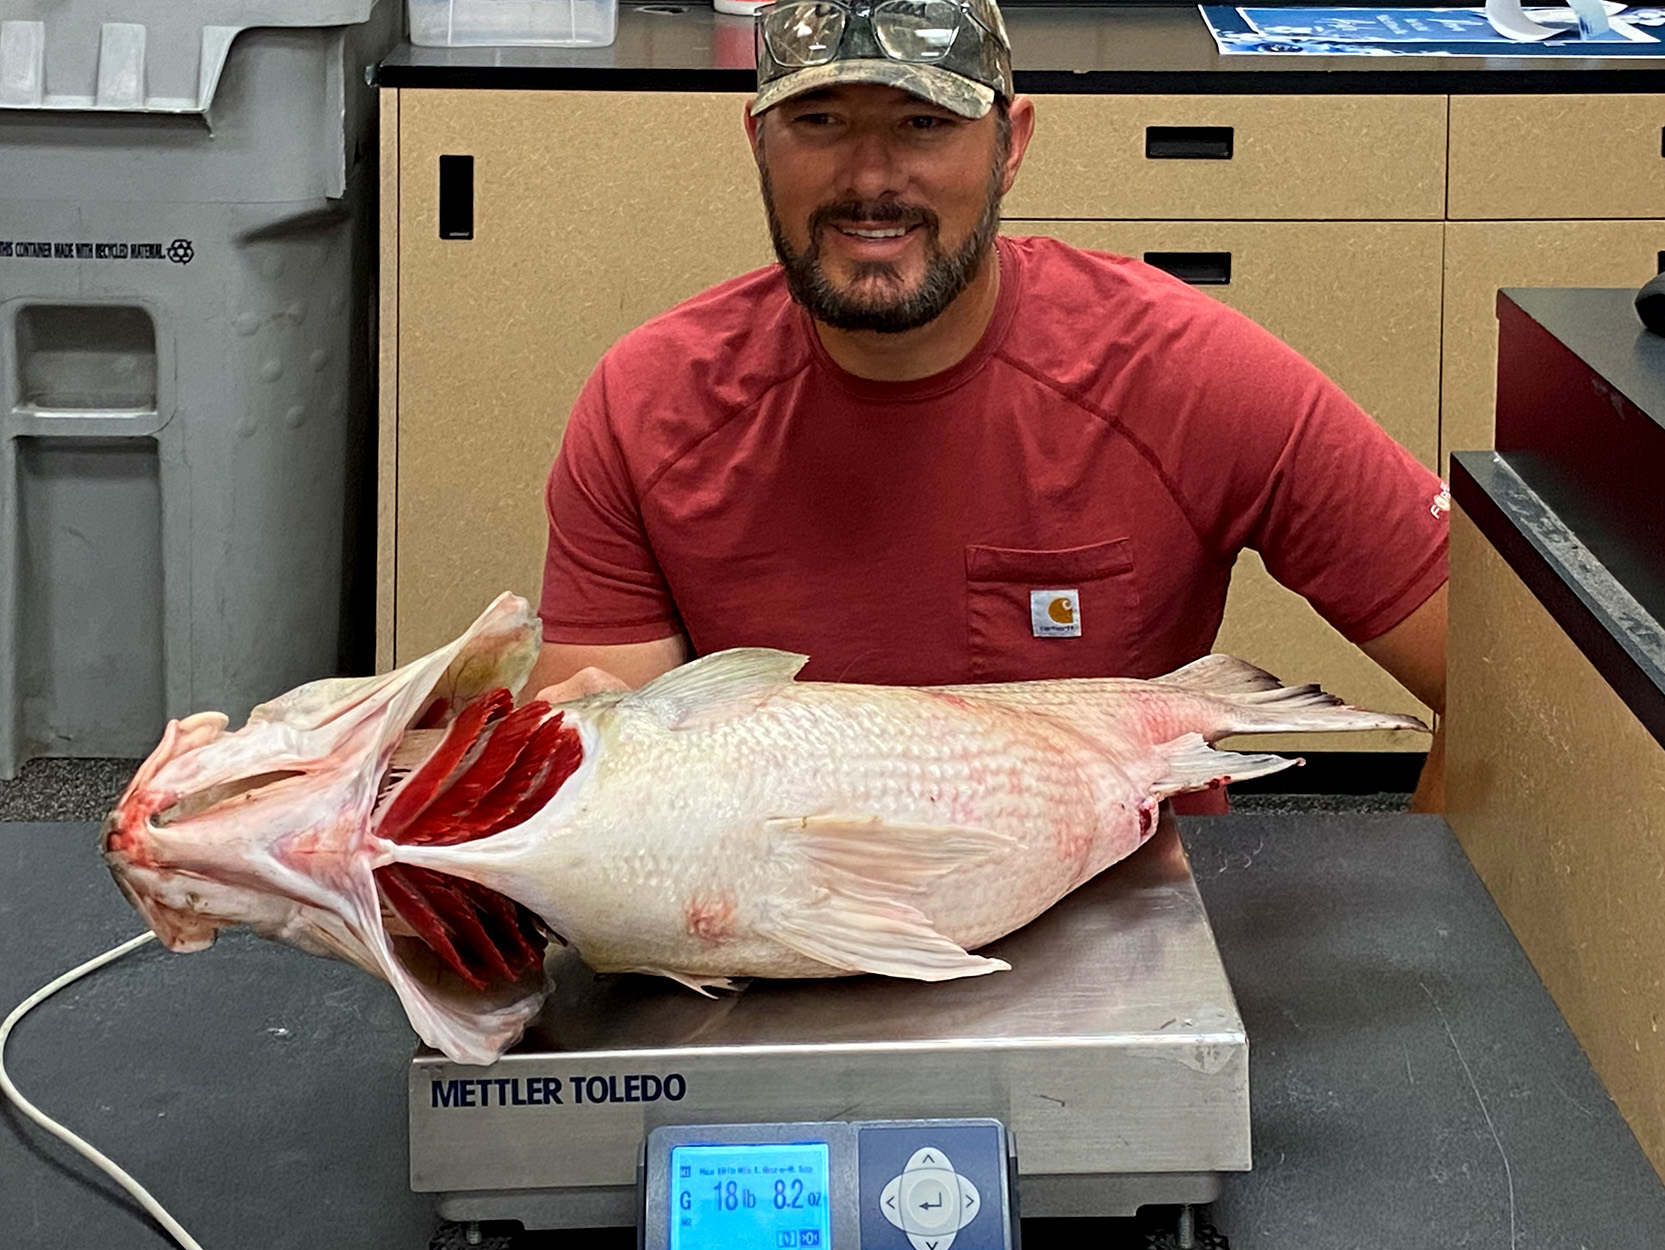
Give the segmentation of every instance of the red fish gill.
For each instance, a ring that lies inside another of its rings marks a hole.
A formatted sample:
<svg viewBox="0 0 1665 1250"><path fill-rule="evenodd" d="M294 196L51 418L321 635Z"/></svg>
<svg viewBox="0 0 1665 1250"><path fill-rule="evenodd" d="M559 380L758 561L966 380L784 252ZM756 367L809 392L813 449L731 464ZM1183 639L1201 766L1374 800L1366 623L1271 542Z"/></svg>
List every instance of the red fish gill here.
<svg viewBox="0 0 1665 1250"><path fill-rule="evenodd" d="M446 727L444 739L421 765L382 794L375 818L377 836L402 845L453 845L491 836L522 822L541 809L583 761L579 735L546 703L534 702L517 709L508 690L494 688L469 702ZM382 900L449 969L477 990L499 977L512 981L540 968L549 936L532 912L502 895L470 881L411 865L388 863L373 873Z"/></svg>

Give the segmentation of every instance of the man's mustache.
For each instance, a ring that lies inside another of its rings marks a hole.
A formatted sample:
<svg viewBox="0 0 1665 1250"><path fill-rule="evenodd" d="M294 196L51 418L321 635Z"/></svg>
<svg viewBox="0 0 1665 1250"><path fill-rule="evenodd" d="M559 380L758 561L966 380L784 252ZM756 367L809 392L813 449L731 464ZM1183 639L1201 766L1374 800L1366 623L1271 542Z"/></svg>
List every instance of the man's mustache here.
<svg viewBox="0 0 1665 1250"><path fill-rule="evenodd" d="M869 201L849 199L820 205L810 214L809 225L812 238L825 228L835 222L851 223L866 226L881 226L901 224L906 226L923 225L934 235L939 225L939 216L927 208L896 200Z"/></svg>

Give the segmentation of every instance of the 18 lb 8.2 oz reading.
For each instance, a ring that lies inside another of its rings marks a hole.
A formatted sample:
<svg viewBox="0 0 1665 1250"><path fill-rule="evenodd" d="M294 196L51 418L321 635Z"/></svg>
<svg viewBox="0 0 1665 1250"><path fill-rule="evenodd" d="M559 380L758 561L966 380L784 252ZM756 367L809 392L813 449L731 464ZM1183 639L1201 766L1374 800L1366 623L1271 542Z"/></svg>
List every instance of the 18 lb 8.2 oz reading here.
<svg viewBox="0 0 1665 1250"><path fill-rule="evenodd" d="M829 1245L829 1147L826 1142L677 1145L670 1151L670 1178L673 1195L670 1214L670 1250L822 1250Z"/></svg>

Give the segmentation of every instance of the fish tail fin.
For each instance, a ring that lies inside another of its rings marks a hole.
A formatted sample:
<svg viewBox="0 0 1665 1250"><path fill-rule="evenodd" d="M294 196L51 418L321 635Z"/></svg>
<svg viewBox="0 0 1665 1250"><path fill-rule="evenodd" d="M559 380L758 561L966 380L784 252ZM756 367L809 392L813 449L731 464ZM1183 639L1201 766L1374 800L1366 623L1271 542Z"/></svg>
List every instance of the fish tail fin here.
<svg viewBox="0 0 1665 1250"><path fill-rule="evenodd" d="M1276 755L1241 753L1215 750L1201 734L1190 733L1158 746L1155 750L1163 758L1164 772L1149 787L1153 798L1163 800L1180 793L1220 788L1230 783L1270 774L1301 763L1300 759Z"/></svg>
<svg viewBox="0 0 1665 1250"><path fill-rule="evenodd" d="M1235 733L1311 732L1402 729L1428 732L1428 727L1415 716L1357 708L1311 684L1285 686L1275 676L1247 662L1227 655L1216 654L1203 657L1154 681L1176 687L1226 706L1226 714L1203 735L1213 742Z"/></svg>

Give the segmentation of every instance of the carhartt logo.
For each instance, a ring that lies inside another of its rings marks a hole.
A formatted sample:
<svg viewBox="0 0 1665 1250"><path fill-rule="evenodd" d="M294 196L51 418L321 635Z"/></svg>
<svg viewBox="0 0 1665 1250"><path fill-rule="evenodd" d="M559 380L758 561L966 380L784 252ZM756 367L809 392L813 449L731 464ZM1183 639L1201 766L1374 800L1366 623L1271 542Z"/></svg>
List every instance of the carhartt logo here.
<svg viewBox="0 0 1665 1250"><path fill-rule="evenodd" d="M1082 632L1079 592L1075 589L1031 590L1031 623L1033 636L1047 638L1080 637Z"/></svg>

